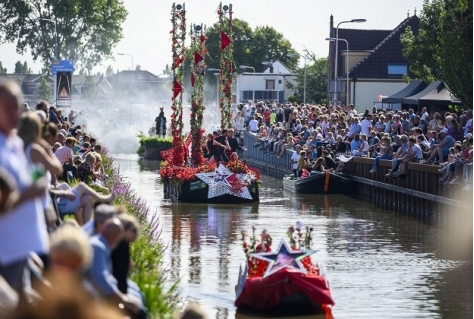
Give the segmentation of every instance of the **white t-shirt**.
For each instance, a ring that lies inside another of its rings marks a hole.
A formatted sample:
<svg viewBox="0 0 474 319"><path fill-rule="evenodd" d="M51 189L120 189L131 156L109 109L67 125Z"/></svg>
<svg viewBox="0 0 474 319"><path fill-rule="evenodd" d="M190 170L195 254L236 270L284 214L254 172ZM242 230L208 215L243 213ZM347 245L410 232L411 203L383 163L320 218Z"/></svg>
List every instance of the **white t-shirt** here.
<svg viewBox="0 0 474 319"><path fill-rule="evenodd" d="M292 154L291 158L292 162L293 160L292 169L298 169L298 162L301 157L296 151Z"/></svg>
<svg viewBox="0 0 474 319"><path fill-rule="evenodd" d="M32 252L43 254L49 252L49 241L43 209L40 198L25 202L11 211L0 215L0 263L5 266L26 258ZM0 166L6 169L16 183L17 188L21 191L28 187L32 182L31 175L31 169L26 158L21 139L15 135L7 137L2 133L0 133Z"/></svg>
<svg viewBox="0 0 474 319"><path fill-rule="evenodd" d="M250 119L249 126L251 131L253 132L257 132L258 130L258 121L254 119L252 119L251 121Z"/></svg>
<svg viewBox="0 0 474 319"><path fill-rule="evenodd" d="M366 135L368 138L370 135L371 121L364 119L361 123L361 133Z"/></svg>

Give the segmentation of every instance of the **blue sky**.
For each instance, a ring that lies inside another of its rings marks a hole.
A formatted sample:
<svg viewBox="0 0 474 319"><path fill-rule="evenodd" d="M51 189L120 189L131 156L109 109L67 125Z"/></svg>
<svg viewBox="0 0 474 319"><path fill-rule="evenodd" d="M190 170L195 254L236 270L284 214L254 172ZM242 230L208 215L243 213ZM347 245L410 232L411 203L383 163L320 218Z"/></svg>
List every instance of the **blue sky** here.
<svg viewBox="0 0 474 319"><path fill-rule="evenodd" d="M357 24L343 24L340 28L381 29L393 29L406 17L408 10L412 16L416 7L418 16L424 0L295 0L291 1L275 0L232 0L234 17L247 21L252 28L258 26L267 25L271 26L286 37L297 51L302 52L305 47L320 57L328 56L328 44L325 40L329 31L329 17L333 13L335 23L356 18L365 18L368 22ZM117 55L117 53L127 53L133 56L135 65L140 64L142 68L160 75L166 64L171 60L169 31L171 30L170 11L172 1L160 0L123 0L129 14L123 26L123 39L116 45L113 58L96 67L94 71L104 71L108 64L119 70L129 69L131 65L130 57ZM185 2L187 13L187 23L193 23L211 25L218 21L216 11L219 1L203 0L190 0ZM13 44L0 45L0 60L9 72L13 71L15 62L19 60L28 62L32 66L33 72L38 72L41 67L40 63L34 63L30 54L18 55Z"/></svg>

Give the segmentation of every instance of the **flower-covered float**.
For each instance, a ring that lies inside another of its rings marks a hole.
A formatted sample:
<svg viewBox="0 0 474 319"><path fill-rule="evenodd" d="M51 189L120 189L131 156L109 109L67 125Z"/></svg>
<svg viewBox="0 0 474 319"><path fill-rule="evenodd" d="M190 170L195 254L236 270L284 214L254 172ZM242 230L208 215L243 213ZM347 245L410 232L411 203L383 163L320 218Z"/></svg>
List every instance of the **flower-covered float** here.
<svg viewBox="0 0 474 319"><path fill-rule="evenodd" d="M236 286L236 299L235 304L239 313L259 313L285 315L324 314L327 319L332 318L331 308L334 304L325 275L325 269L322 263L313 263L310 256L316 251L310 249L312 240L311 233L313 228L306 226L304 232L302 225L298 222L296 226L289 227L287 234L289 238L289 244L282 238L275 253L271 251L272 238L265 229L257 236L256 228L252 226L252 234L249 236L242 230L243 247L247 260L245 267L240 269L238 284Z"/></svg>
<svg viewBox="0 0 474 319"><path fill-rule="evenodd" d="M246 203L259 201L259 192L260 174L258 170L250 167L241 160L230 161L227 165L221 164L213 164L201 165L197 167L183 166L175 166L167 162L162 162L160 172L161 179L165 184L165 191L170 198L175 199L181 202L198 203Z"/></svg>

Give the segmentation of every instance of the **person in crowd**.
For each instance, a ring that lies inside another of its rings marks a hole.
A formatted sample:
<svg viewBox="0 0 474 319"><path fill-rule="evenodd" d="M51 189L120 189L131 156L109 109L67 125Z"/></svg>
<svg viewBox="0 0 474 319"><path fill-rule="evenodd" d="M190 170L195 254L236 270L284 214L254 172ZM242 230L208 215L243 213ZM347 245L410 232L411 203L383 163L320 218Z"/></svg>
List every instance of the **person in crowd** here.
<svg viewBox="0 0 474 319"><path fill-rule="evenodd" d="M375 157L374 164L373 168L370 171L370 173L376 173L379 165L379 161L382 159L387 160L392 160L393 149L391 145L391 140L389 136L384 136L382 139L381 152Z"/></svg>
<svg viewBox="0 0 474 319"><path fill-rule="evenodd" d="M117 282L112 273L112 265L111 252L116 248L123 238L124 234L124 228L119 219L114 217L107 220L104 224L102 231L97 235L92 237L90 241L93 249L93 257L91 266L86 272L86 276L90 281L97 292L97 295L107 300L113 305L122 304L127 314L133 318L146 318L146 315L140 307L141 301L132 296L123 294L118 288Z"/></svg>
<svg viewBox="0 0 474 319"><path fill-rule="evenodd" d="M363 134L360 135L360 140L361 142L359 148L353 151L352 154L354 156L367 156L369 152L369 144L367 141L367 135ZM352 150L352 145L351 148Z"/></svg>
<svg viewBox="0 0 474 319"><path fill-rule="evenodd" d="M299 145L295 145L295 150L292 155L290 159L290 163L292 166L293 173L295 178L297 178L299 177L298 170L298 166L299 160L301 156L300 153L302 149L303 148Z"/></svg>
<svg viewBox="0 0 474 319"><path fill-rule="evenodd" d="M394 140L396 140L396 146L397 148L394 155L392 155L392 163L391 168L385 176L388 177L392 178L397 171L398 171L401 160L406 154L408 150L408 137L405 135L400 136L396 135L395 137L394 135Z"/></svg>
<svg viewBox="0 0 474 319"><path fill-rule="evenodd" d="M11 287L21 295L23 294L22 287L22 277L30 252L46 257L49 252L49 241L44 213L40 198L45 194L48 180L40 175L34 174L26 156L22 140L13 132L19 121L20 107L22 103L22 97L21 88L13 82L1 82L0 87L0 168L4 169L14 184L14 189L18 191L18 195L8 209L1 211L0 218L0 241L0 274Z"/></svg>
<svg viewBox="0 0 474 319"><path fill-rule="evenodd" d="M455 142L456 142L454 138L450 135L449 136L449 132L447 128L443 128L440 132L440 138L441 142L437 144L433 144L429 147L432 151L431 156L427 159L426 164L432 164L435 159L437 158L439 162L443 162L445 158L446 157L447 157L449 153L449 149L454 146Z"/></svg>
<svg viewBox="0 0 474 319"><path fill-rule="evenodd" d="M423 156L420 146L416 143L416 139L413 135L408 140L408 151L400 160L399 170L394 173L392 177L395 178L405 178L407 175L408 163L411 162L419 163L423 160Z"/></svg>
<svg viewBox="0 0 474 319"><path fill-rule="evenodd" d="M308 163L307 154L305 150L301 150L297 165L297 177L301 177L303 173L303 171L307 169L308 167Z"/></svg>
<svg viewBox="0 0 474 319"><path fill-rule="evenodd" d="M72 137L68 137L65 142L65 145L57 149L55 153L54 153L63 166L65 163L72 164L72 160L74 155L73 148L76 143L76 139Z"/></svg>
<svg viewBox="0 0 474 319"><path fill-rule="evenodd" d="M254 117L249 121L249 125L248 126L250 131L255 134L259 132L259 128L258 115L254 115Z"/></svg>
<svg viewBox="0 0 474 319"><path fill-rule="evenodd" d="M227 131L227 140L230 147L230 150L228 150L232 153L237 152L237 150L241 151L242 152L246 150L246 148L241 146L240 145L237 139L237 138L234 137L234 128L233 130L232 128Z"/></svg>

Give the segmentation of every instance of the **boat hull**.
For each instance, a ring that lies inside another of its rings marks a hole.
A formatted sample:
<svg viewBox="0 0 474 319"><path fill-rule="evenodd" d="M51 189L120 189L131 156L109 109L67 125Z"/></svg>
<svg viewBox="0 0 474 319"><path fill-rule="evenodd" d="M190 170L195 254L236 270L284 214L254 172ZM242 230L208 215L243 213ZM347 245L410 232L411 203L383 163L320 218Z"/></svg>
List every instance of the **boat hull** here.
<svg viewBox="0 0 474 319"><path fill-rule="evenodd" d="M257 182L252 183L247 187L252 198L253 199L242 198L242 197L226 194L210 198L208 198L208 193L209 189L208 185L201 181L194 181L190 182L186 182L182 183L179 190L178 201L186 203L201 203L224 204L228 204L251 203L259 202L259 186Z"/></svg>
<svg viewBox="0 0 474 319"><path fill-rule="evenodd" d="M258 277L248 278L242 276L236 288L237 298L235 302L238 312L250 314L255 313L260 313L282 315L299 315L326 312L328 307L334 305L329 289L329 285L323 276L307 275L297 271L285 268L267 277Z"/></svg>
<svg viewBox="0 0 474 319"><path fill-rule="evenodd" d="M285 178L283 179L284 189L286 190L298 193L309 194L348 194L353 192L354 190L353 182L348 178L339 174L328 173L323 173L296 180L292 180Z"/></svg>

